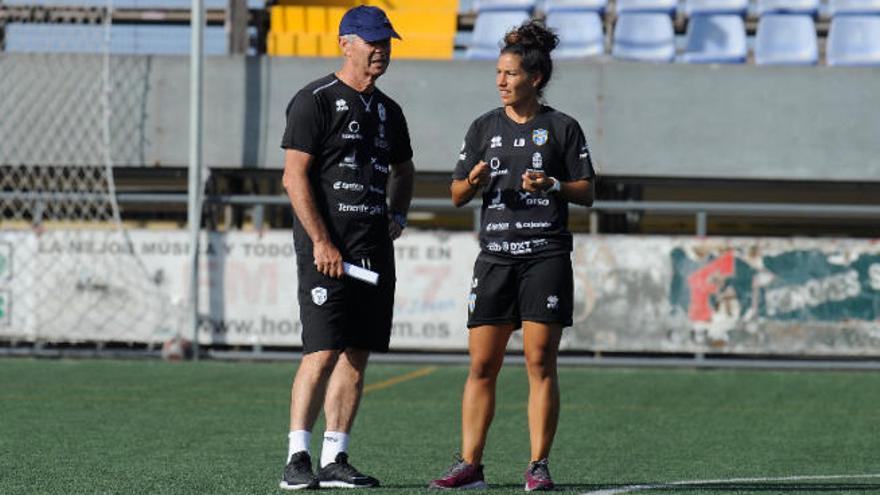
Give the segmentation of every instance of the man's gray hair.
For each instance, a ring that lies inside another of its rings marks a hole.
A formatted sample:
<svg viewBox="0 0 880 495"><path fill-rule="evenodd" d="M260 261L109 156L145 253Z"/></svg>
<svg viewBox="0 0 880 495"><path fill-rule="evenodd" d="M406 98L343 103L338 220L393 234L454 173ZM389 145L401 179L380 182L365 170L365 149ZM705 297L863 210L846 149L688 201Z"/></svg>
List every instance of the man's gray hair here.
<svg viewBox="0 0 880 495"><path fill-rule="evenodd" d="M359 39L358 35L354 34L345 34L347 35L342 35L341 38L342 38L349 42L354 42L358 37Z"/></svg>

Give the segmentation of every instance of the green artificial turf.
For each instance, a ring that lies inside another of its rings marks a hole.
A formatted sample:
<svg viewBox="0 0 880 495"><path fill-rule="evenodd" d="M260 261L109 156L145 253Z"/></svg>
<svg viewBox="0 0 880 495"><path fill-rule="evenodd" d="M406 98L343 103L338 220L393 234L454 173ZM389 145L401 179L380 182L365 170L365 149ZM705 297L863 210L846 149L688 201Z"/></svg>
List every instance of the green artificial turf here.
<svg viewBox="0 0 880 495"><path fill-rule="evenodd" d="M606 488L628 492L624 486L690 480L723 480L713 484L660 487L638 493L880 493L880 372L824 372L575 368L561 368L562 418L551 457L551 471L562 493L584 493ZM0 358L0 493L276 493L286 454L289 388L296 363L168 363L156 361L44 360ZM370 494L427 493L426 484L446 469L459 446L460 399L466 366L439 366L429 374L369 391L363 400L350 447L351 461L359 469L380 479L384 485ZM498 405L484 460L491 493L522 493L523 474L529 455L526 414L527 382L522 366L506 365L499 380ZM370 364L367 386L408 374L426 366ZM862 477L785 480L735 480L739 478L878 474L875 478ZM320 421L313 439L313 455L320 455Z"/></svg>

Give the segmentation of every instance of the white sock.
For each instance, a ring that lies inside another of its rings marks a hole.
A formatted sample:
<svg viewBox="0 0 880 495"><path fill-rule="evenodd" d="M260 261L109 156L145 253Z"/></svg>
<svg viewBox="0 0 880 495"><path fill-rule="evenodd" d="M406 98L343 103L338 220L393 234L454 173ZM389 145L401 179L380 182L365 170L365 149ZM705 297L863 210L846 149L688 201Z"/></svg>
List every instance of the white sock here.
<svg viewBox="0 0 880 495"><path fill-rule="evenodd" d="M288 454L285 463L287 463L292 455L298 452L304 451L309 452L310 450L311 432L304 430L289 431L288 438L289 442L288 447Z"/></svg>
<svg viewBox="0 0 880 495"><path fill-rule="evenodd" d="M321 458L321 467L323 467L334 462L338 453L347 451L350 436L346 433L341 432L325 431L323 439Z"/></svg>

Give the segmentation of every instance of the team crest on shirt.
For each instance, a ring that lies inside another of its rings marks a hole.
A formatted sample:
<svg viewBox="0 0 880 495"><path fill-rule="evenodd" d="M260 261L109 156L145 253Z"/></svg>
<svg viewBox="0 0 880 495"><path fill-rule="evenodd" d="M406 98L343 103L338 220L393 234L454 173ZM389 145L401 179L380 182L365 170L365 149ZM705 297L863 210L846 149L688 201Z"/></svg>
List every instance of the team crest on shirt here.
<svg viewBox="0 0 880 495"><path fill-rule="evenodd" d="M312 300L316 305L320 306L324 304L327 300L327 289L319 286L315 286L311 291Z"/></svg>
<svg viewBox="0 0 880 495"><path fill-rule="evenodd" d="M541 146L547 142L548 138L548 131L542 128L533 130L532 137L533 142L538 146Z"/></svg>
<svg viewBox="0 0 880 495"><path fill-rule="evenodd" d="M377 104L377 110L379 118L381 122L385 122L386 120L386 110L384 105L381 102Z"/></svg>
<svg viewBox="0 0 880 495"><path fill-rule="evenodd" d="M349 109L348 105L346 100L340 98L335 101L336 109L337 112L348 111Z"/></svg>

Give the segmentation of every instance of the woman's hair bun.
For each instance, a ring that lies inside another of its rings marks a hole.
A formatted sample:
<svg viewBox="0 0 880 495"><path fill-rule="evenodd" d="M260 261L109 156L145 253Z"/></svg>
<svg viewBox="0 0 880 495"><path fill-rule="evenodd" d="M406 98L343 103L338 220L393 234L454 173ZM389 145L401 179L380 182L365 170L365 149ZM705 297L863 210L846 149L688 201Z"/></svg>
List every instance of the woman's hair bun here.
<svg viewBox="0 0 880 495"><path fill-rule="evenodd" d="M559 37L540 22L535 20L531 20L524 23L520 26L510 31L505 35L504 40L505 48L514 45L518 45L525 49L536 49L549 54L559 43Z"/></svg>

